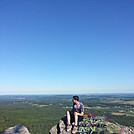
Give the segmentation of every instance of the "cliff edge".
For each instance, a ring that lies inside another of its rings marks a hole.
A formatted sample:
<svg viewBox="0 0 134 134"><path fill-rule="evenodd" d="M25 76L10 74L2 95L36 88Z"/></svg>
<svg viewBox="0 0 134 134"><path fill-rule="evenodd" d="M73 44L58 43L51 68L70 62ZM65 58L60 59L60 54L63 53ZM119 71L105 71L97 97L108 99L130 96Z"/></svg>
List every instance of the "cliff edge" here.
<svg viewBox="0 0 134 134"><path fill-rule="evenodd" d="M134 128L130 126L131 127L124 126L112 121L112 120L108 118L105 116L100 116L88 114L85 114L84 117L83 121L79 122L77 129L77 130L76 134L134 134ZM49 134L70 134L73 132L71 132L72 130L69 132L66 131L67 124L67 120L66 116L62 118L57 125L53 126L49 132ZM72 123L72 128L73 130L74 123Z"/></svg>

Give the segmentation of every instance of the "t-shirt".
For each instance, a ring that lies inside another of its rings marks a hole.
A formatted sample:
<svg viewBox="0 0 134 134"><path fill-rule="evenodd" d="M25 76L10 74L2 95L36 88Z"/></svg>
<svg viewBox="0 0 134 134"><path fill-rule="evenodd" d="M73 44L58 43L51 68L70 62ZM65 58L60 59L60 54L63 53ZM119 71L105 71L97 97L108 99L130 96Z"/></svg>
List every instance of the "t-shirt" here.
<svg viewBox="0 0 134 134"><path fill-rule="evenodd" d="M73 110L74 112L78 112L79 113L84 112L84 105L80 102L79 101L79 105L75 105L77 104L73 103Z"/></svg>

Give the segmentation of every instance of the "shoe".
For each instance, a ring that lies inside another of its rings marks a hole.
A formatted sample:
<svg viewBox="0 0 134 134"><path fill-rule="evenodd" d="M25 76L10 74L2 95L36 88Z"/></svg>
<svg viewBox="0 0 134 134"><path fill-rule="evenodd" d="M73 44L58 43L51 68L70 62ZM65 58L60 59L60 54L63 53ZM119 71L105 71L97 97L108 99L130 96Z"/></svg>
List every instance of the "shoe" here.
<svg viewBox="0 0 134 134"><path fill-rule="evenodd" d="M72 126L73 125L67 125L67 132L71 130Z"/></svg>
<svg viewBox="0 0 134 134"><path fill-rule="evenodd" d="M75 126L74 127L72 131L72 133L76 133L78 128L79 127Z"/></svg>

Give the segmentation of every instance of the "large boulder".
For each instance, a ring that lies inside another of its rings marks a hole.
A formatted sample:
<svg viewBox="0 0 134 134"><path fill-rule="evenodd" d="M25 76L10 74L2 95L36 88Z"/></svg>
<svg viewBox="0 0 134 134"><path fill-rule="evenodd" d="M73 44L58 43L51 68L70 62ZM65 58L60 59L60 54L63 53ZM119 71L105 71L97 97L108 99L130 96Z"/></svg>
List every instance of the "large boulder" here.
<svg viewBox="0 0 134 134"><path fill-rule="evenodd" d="M52 127L50 131L49 130L49 134L68 134L70 133L66 132L67 120L66 116L62 118L61 118L58 124Z"/></svg>
<svg viewBox="0 0 134 134"><path fill-rule="evenodd" d="M1 134L30 134L27 128L23 126L15 125L17 126L11 127L9 128L4 130L1 132L0 133Z"/></svg>

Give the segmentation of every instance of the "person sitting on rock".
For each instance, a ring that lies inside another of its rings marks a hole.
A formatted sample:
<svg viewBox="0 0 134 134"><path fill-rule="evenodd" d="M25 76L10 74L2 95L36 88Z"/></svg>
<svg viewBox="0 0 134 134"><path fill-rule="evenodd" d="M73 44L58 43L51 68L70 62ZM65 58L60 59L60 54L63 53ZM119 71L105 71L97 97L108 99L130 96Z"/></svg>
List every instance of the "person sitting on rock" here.
<svg viewBox="0 0 134 134"><path fill-rule="evenodd" d="M77 96L73 96L73 101L72 99L73 103L73 109L71 111L67 111L67 131L70 131L72 127L72 125L71 124L73 122L75 122L74 127L72 131L72 133L76 133L77 131L77 126L78 122L83 120L84 112L84 105L80 102L79 101L79 97ZM70 119L71 121L71 123L70 123Z"/></svg>

